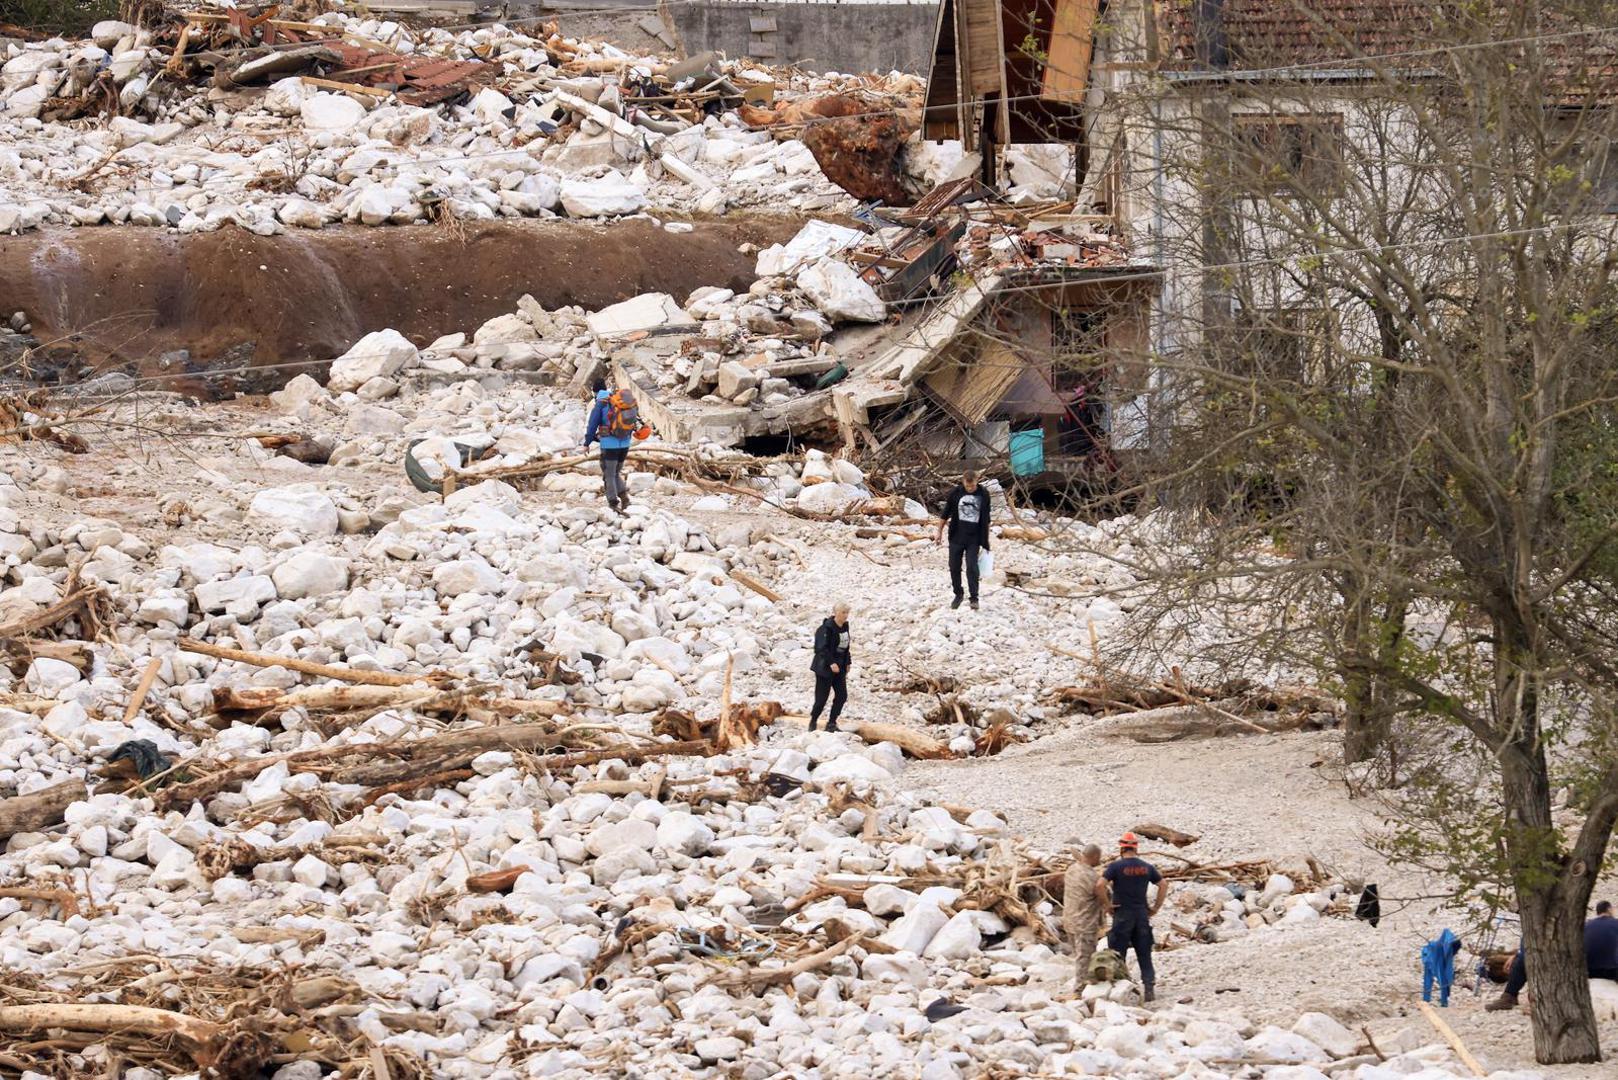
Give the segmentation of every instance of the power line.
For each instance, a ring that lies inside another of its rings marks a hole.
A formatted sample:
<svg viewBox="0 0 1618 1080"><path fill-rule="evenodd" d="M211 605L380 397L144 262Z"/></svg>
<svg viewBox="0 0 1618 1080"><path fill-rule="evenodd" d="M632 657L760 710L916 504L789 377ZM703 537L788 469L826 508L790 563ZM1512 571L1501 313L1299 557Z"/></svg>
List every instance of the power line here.
<svg viewBox="0 0 1618 1080"><path fill-rule="evenodd" d="M1441 46L1346 59L1373 61L1432 55L1445 52L1547 41L1618 32L1618 26L1598 26L1557 33ZM930 113L972 110L992 104L1008 105L1050 100L1042 92L1004 97L976 98L936 105L903 106L862 112L859 117L898 116L919 113L924 124ZM433 158L414 157L388 167L395 169L442 166L509 157L533 157L529 146L498 151ZM117 188L111 193L131 195L170 192L195 187L200 189L216 182L222 184L234 183L244 191L254 178L228 173L221 174L181 186L138 185ZM437 28L447 32L458 29L488 29L532 22L551 22L555 15L483 24L466 24ZM777 131L806 130L811 127L851 117L828 117L771 126L762 130ZM1328 63L1323 61L1268 69L1242 69L1244 77L1265 74L1282 74ZM643 142L656 135L660 143L670 137L644 128ZM605 8L589 12L569 12L575 14L623 12L626 8ZM672 5L706 3L710 0L667 0ZM1127 175L1146 175L1154 170L1129 169ZM293 42L268 48L303 46L309 42ZM332 27L345 33L354 33L336 25Z"/></svg>

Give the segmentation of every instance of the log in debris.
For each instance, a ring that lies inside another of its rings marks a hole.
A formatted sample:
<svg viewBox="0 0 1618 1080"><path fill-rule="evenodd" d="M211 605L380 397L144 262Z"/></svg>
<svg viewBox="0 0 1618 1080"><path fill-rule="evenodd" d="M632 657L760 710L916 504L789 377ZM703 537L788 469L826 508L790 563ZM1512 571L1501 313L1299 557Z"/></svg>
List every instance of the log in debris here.
<svg viewBox="0 0 1618 1080"><path fill-rule="evenodd" d="M62 823L67 807L90 797L84 781L72 780L27 794L0 800L0 841L18 833L33 832Z"/></svg>
<svg viewBox="0 0 1618 1080"><path fill-rule="evenodd" d="M51 630L73 618L77 623L79 640L94 640L112 624L112 605L107 593L97 584L79 585L75 571L64 587L64 598L56 603L33 613L0 625L0 640L19 639Z"/></svg>
<svg viewBox="0 0 1618 1080"><path fill-rule="evenodd" d="M0 650L13 658L14 671L19 672L35 659L43 658L56 660L73 665L81 674L89 669L93 657L88 644L68 641L59 642L25 638L13 638L0 637Z"/></svg>
<svg viewBox="0 0 1618 1080"><path fill-rule="evenodd" d="M223 765L212 771L195 760L184 763L184 771L199 778L158 790L155 796L161 808L184 806L234 788L283 762L291 773L313 773L333 782L371 787L421 782L466 769L477 755L493 750L533 752L549 750L564 751L555 756L538 759L547 769L559 769L616 758L633 762L664 756L711 754L713 746L707 741L629 744L583 749L578 747L579 729L558 729L546 724L503 724L466 729L410 741L345 745L264 757Z"/></svg>
<svg viewBox="0 0 1618 1080"><path fill-rule="evenodd" d="M1166 826L1153 823L1136 824L1131 831L1146 838L1168 843L1176 847L1186 847L1196 843L1201 837L1185 833Z"/></svg>
<svg viewBox="0 0 1618 1080"><path fill-rule="evenodd" d="M242 663L261 668L280 667L303 674L357 684L388 687L403 687L426 683L438 685L449 682L451 677L441 671L412 674L363 670L317 663L292 657L255 653L186 638L177 641L177 647L184 651Z"/></svg>
<svg viewBox="0 0 1618 1080"><path fill-rule="evenodd" d="M214 711L222 718L237 720L300 709L308 713L374 712L386 709L412 709L418 712L444 715L501 718L520 716L556 716L569 712L568 704L556 701L482 697L475 693L438 690L424 684L409 686L313 686L284 689L270 687L216 688L213 694Z"/></svg>
<svg viewBox="0 0 1618 1080"><path fill-rule="evenodd" d="M1319 713L1273 714L1260 713L1253 719L1238 715L1220 703L1202 703L1149 710L1116 719L1103 730L1104 735L1149 744L1247 734L1267 734L1319 729L1330 725Z"/></svg>
<svg viewBox="0 0 1618 1080"><path fill-rule="evenodd" d="M800 974L819 970L865 940L863 935L854 935L845 938L829 947L778 968L735 968L722 972L712 980L712 984L731 990L756 989L789 982Z"/></svg>
<svg viewBox="0 0 1618 1080"><path fill-rule="evenodd" d="M928 760L948 759L954 756L945 742L920 730L902 725L867 721L862 721L849 729L866 743L874 745L884 742L890 742L898 746L907 755L913 758Z"/></svg>
<svg viewBox="0 0 1618 1080"><path fill-rule="evenodd" d="M0 1006L0 1031L17 1036L58 1030L111 1036L120 1035L177 1041L205 1075L222 1080L241 1080L256 1075L277 1047L275 1040L242 1024L224 1025L202 1020L177 1012L129 1005L54 1003Z"/></svg>

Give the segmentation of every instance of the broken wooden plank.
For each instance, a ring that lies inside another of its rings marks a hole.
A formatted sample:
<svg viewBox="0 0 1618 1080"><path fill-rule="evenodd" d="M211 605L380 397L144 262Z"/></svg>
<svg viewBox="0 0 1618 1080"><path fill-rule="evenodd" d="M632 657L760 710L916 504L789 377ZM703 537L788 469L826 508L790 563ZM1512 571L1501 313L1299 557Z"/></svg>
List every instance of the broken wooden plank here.
<svg viewBox="0 0 1618 1080"><path fill-rule="evenodd" d="M337 92L358 94L379 99L392 96L394 91L326 78L305 75L300 77L300 81L306 85Z"/></svg>
<svg viewBox="0 0 1618 1080"><path fill-rule="evenodd" d="M163 660L159 657L152 657L149 662L126 708L122 721L126 725L130 724L139 714L161 668Z"/></svg>
<svg viewBox="0 0 1618 1080"><path fill-rule="evenodd" d="M1467 1048L1459 1036L1437 1012L1429 1002L1417 1001L1417 1006L1429 1022L1444 1038L1473 1076L1481 1078L1487 1076L1487 1072Z"/></svg>
<svg viewBox="0 0 1618 1080"><path fill-rule="evenodd" d="M730 570L727 575L739 584L773 603L779 603L782 597L764 584L746 573L736 570Z"/></svg>

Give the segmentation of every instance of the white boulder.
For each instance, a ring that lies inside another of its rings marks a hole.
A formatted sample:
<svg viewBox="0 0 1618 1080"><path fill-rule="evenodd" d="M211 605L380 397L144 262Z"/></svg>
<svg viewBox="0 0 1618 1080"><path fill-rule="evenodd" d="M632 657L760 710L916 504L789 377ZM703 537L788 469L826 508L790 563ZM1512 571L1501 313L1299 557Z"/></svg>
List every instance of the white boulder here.
<svg viewBox="0 0 1618 1080"><path fill-rule="evenodd" d="M327 385L329 389L339 392L355 390L377 376L393 376L401 370L415 365L419 359L419 350L395 329L385 329L365 335L345 353L333 361Z"/></svg>
<svg viewBox="0 0 1618 1080"><path fill-rule="evenodd" d="M345 590L349 583L349 565L347 560L317 551L305 550L298 552L275 568L270 575L280 598L290 600L323 596Z"/></svg>
<svg viewBox="0 0 1618 1080"><path fill-rule="evenodd" d="M276 488L262 491L253 497L246 512L248 521L275 531L290 531L305 537L335 536L340 526L337 508L333 500L321 492L302 488Z"/></svg>
<svg viewBox="0 0 1618 1080"><path fill-rule="evenodd" d="M827 259L810 266L798 274L796 283L822 313L834 321L882 322L887 316L887 306L873 289L851 266L839 260Z"/></svg>

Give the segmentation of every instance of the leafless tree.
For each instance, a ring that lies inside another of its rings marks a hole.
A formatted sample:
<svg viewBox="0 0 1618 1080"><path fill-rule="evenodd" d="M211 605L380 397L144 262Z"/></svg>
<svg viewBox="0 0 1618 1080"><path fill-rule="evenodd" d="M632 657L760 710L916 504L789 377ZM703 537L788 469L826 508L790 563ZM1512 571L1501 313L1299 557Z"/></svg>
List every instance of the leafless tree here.
<svg viewBox="0 0 1618 1080"><path fill-rule="evenodd" d="M1585 0L1424 4L1421 49L1374 56L1303 0L1284 0L1337 47L1333 66L1266 64L1262 41L1247 41L1239 65L1261 77L1209 70L1190 88L1143 80L1136 99L1108 103L1169 134L1162 169L1174 198L1161 244L1170 273L1183 274L1172 348L1155 355L1154 452L1142 460L1138 493L1160 504L1179 537L1145 564L1163 612L1188 627L1188 609L1230 615L1225 642L1246 654L1311 664L1339 686L1349 706L1346 757L1383 763L1418 746L1402 733L1432 734L1404 803L1425 810L1389 839L1396 854L1445 868L1466 892L1509 891L1523 922L1537 1059L1545 1063L1599 1061L1600 1049L1585 978L1581 926L1618 817L1618 423L1615 194L1607 150L1618 127L1611 75L1618 51L1618 2Z"/></svg>

